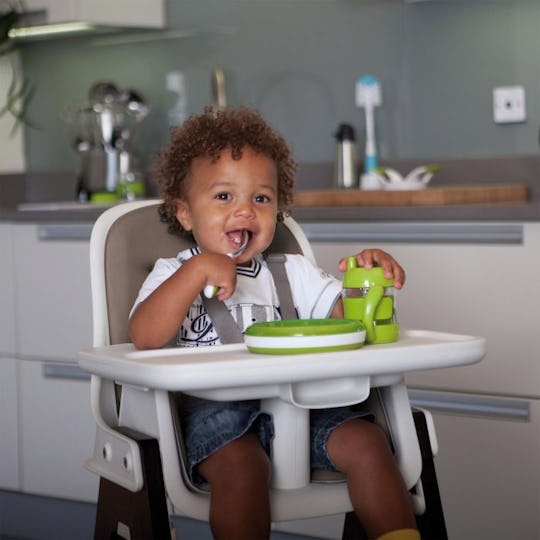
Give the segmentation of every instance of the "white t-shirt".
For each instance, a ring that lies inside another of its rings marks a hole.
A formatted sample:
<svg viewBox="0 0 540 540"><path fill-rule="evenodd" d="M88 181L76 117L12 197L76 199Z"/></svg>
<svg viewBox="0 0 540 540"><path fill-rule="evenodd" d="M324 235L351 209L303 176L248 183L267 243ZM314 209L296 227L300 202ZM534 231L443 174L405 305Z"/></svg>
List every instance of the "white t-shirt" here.
<svg viewBox="0 0 540 540"><path fill-rule="evenodd" d="M254 322L266 322L280 319L278 296L271 273L262 255L251 260L250 266L237 266L237 285L234 293L225 303L243 333ZM316 267L303 255L286 255L285 266L298 316L300 319L328 318L342 290L341 282L334 277ZM197 296L189 310L187 316L177 334L176 341L177 346L198 346L219 344L220 342L212 323L203 306L201 297ZM157 260L152 271L142 285L132 311L159 286L180 268L184 262L200 253L199 248L190 248L179 253L176 258L163 258Z"/></svg>

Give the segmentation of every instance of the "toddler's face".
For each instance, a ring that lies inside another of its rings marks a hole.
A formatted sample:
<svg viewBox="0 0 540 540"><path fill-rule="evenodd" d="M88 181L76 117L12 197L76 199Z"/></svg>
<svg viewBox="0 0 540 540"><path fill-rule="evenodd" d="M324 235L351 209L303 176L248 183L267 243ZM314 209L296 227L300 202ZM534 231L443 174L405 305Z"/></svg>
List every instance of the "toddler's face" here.
<svg viewBox="0 0 540 540"><path fill-rule="evenodd" d="M238 264L247 263L253 256L262 253L270 244L274 235L278 204L278 195L277 172L275 164L271 159L246 147L240 160L233 160L229 150L225 150L221 155L219 160L214 163L208 158L198 158L193 161L190 172L186 179L185 197L177 201L177 218L185 230L191 231L196 241L202 250L226 254L235 251L241 242L244 234L248 235L248 244L243 254L236 259Z"/></svg>

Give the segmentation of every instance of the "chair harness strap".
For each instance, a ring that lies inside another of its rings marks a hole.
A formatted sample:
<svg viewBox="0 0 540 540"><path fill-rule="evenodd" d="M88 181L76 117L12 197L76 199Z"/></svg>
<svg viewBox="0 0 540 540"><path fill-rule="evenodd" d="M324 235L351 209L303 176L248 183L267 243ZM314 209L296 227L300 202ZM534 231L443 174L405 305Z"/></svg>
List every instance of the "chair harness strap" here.
<svg viewBox="0 0 540 540"><path fill-rule="evenodd" d="M282 319L297 319L298 315L293 301L293 297L288 277L286 272L285 265L286 258L284 254L268 254L266 257L266 261L273 278L278 297L280 310Z"/></svg>
<svg viewBox="0 0 540 540"><path fill-rule="evenodd" d="M221 301L214 297L210 299L201 294L203 304L209 316L220 339L223 344L240 343L244 340L243 336L239 328L224 302ZM294 304L289 281L286 273L285 264L286 257L282 254L272 254L266 256L266 261L273 278L278 297L282 319L297 319L298 317Z"/></svg>
<svg viewBox="0 0 540 540"><path fill-rule="evenodd" d="M211 298L206 298L204 294L201 294L203 304L209 316L220 339L223 344L239 343L243 342L243 336L237 324L224 303L215 297Z"/></svg>

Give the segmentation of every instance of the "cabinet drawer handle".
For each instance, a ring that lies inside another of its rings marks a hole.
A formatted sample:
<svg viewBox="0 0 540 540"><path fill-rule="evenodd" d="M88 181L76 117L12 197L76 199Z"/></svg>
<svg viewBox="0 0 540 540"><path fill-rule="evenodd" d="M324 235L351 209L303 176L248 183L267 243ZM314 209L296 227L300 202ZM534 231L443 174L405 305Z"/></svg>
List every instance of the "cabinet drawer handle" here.
<svg viewBox="0 0 540 540"><path fill-rule="evenodd" d="M499 223L436 223L432 222L420 223L334 223L302 222L302 228L311 242L349 242L378 243L463 244L516 245L523 245L524 229L523 224Z"/></svg>
<svg viewBox="0 0 540 540"><path fill-rule="evenodd" d="M68 380L80 380L89 381L91 377L90 374L80 369L77 365L60 363L51 363L43 363L42 371L44 378Z"/></svg>
<svg viewBox="0 0 540 540"><path fill-rule="evenodd" d="M66 241L81 240L88 241L90 238L93 225L91 224L55 224L53 225L39 225L37 231L38 239L41 241Z"/></svg>
<svg viewBox="0 0 540 540"><path fill-rule="evenodd" d="M408 391L411 404L418 407L423 407L433 412L467 416L526 422L530 422L530 405L528 401L524 400L460 394L450 392L409 389Z"/></svg>

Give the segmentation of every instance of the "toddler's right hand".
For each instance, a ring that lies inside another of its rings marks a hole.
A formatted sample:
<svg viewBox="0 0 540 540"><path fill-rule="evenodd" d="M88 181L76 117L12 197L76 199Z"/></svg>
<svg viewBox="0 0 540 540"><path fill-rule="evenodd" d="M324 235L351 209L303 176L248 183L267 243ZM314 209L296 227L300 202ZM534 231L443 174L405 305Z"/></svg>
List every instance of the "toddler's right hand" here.
<svg viewBox="0 0 540 540"><path fill-rule="evenodd" d="M200 265L200 269L205 278L205 289L207 286L215 288L217 291L214 296L222 301L231 297L235 290L237 277L236 272L236 263L228 255L206 252L204 252L197 256L197 261Z"/></svg>

